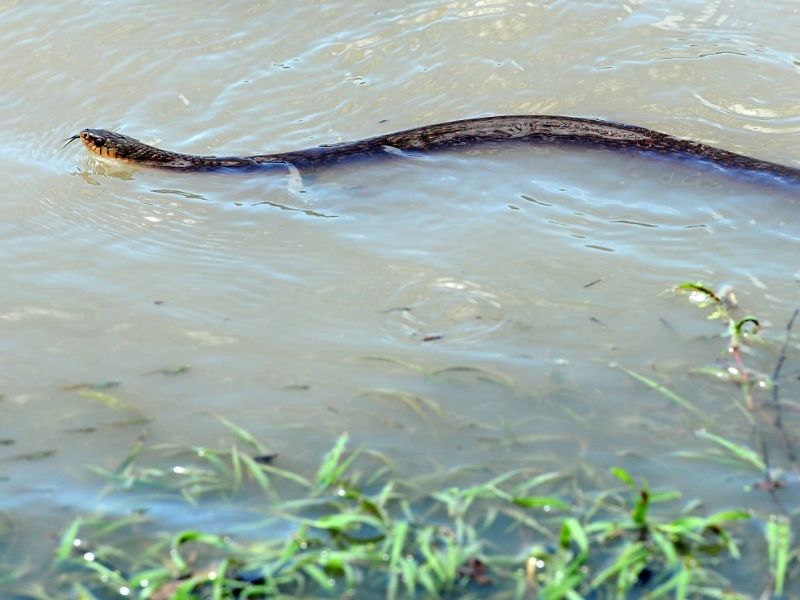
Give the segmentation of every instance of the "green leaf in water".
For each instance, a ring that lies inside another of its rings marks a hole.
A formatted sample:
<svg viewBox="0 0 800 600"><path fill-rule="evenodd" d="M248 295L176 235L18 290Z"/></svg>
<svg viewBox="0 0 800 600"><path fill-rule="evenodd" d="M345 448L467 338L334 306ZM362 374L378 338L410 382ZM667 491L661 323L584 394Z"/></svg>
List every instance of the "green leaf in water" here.
<svg viewBox="0 0 800 600"><path fill-rule="evenodd" d="M235 436L251 447L254 451L260 455L265 455L269 454L268 449L260 442L248 431L225 418L220 416L216 416L217 419L231 431L233 432Z"/></svg>
<svg viewBox="0 0 800 600"><path fill-rule="evenodd" d="M610 470L611 474L621 480L627 486L631 489L635 489L635 483L632 477L628 472L628 471L620 467L612 467Z"/></svg>
<svg viewBox="0 0 800 600"><path fill-rule="evenodd" d="M772 516L767 523L766 532L770 569L773 579L774 596L779 597L783 596L788 564L790 559L791 531L791 522L785 517Z"/></svg>
<svg viewBox="0 0 800 600"><path fill-rule="evenodd" d="M643 486L639 492L639 496L638 498L632 514L632 518L633 522L640 526L646 526L646 519L650 504L650 494L647 487Z"/></svg>
<svg viewBox="0 0 800 600"><path fill-rule="evenodd" d="M349 437L347 433L343 433L337 440L334 446L325 456L317 474L316 481L318 487L324 489L329 487L336 483L343 475L357 456L358 452L355 452L346 459L343 459Z"/></svg>
<svg viewBox="0 0 800 600"><path fill-rule="evenodd" d="M62 536L56 555L57 560L63 561L69 558L72 554L74 547L75 549L78 532L82 524L82 518L76 518L68 527Z"/></svg>
<svg viewBox="0 0 800 600"><path fill-rule="evenodd" d="M665 386L645 376L624 367L619 367L630 376L646 385L695 415L707 421L708 417L690 402Z"/></svg>
<svg viewBox="0 0 800 600"><path fill-rule="evenodd" d="M514 381L512 378L501 373L487 370L482 368L467 366L454 366L439 369L431 372L430 376L444 376L450 374L457 374L461 373L474 375L477 380L508 388L513 387Z"/></svg>
<svg viewBox="0 0 800 600"><path fill-rule="evenodd" d="M116 388L120 386L122 382L116 381L100 381L102 382L92 383L87 382L66 386L62 389L66 391L75 391L85 389L99 391Z"/></svg>
<svg viewBox="0 0 800 600"><path fill-rule="evenodd" d="M127 476L130 474L130 470L144 446L145 441L147 437L147 431L143 431L140 435L125 458L113 472L114 476Z"/></svg>
<svg viewBox="0 0 800 600"><path fill-rule="evenodd" d="M82 388L77 390L78 394L84 397L101 403L110 408L119 410L128 408L128 406L121 400L115 396L107 393L87 388Z"/></svg>
<svg viewBox="0 0 800 600"><path fill-rule="evenodd" d="M579 550L578 560L582 563L588 555L589 547L589 541L586 532L580 522L575 517L569 517L563 521L560 534L560 544L562 548L568 549L573 541L576 544Z"/></svg>
<svg viewBox="0 0 800 600"><path fill-rule="evenodd" d="M696 436L712 441L726 449L735 457L741 461L754 467L760 471L764 471L766 467L762 459L755 451L748 447L741 445L709 432L705 430L696 431Z"/></svg>
<svg viewBox="0 0 800 600"><path fill-rule="evenodd" d="M359 394L360 397L373 397L379 400L384 400L395 401L399 404L404 405L414 412L420 417L425 418L429 416L427 413L432 413L441 418L445 418L445 414L437 402L431 399L399 390L384 388L378 388Z"/></svg>
<svg viewBox="0 0 800 600"><path fill-rule="evenodd" d="M570 505L560 499L552 497L540 496L527 496L525 497L513 497L512 502L516 505L525 508L540 508L562 510L570 510Z"/></svg>
<svg viewBox="0 0 800 600"><path fill-rule="evenodd" d="M702 294L707 297L705 304L712 302L717 304L721 304L722 300L713 290L710 286L702 282L685 282L676 286L676 290L692 292Z"/></svg>

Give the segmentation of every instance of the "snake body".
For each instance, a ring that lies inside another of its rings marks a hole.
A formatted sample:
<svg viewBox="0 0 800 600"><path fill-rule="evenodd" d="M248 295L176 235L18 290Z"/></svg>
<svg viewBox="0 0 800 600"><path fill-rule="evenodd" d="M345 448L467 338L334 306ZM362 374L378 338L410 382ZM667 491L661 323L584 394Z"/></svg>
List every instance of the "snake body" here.
<svg viewBox="0 0 800 600"><path fill-rule="evenodd" d="M334 165L351 158L399 155L483 144L515 141L542 144L574 144L651 153L698 160L722 168L767 175L789 183L800 183L800 168L762 160L642 127L602 120L565 116L521 115L474 118L428 125L345 143L326 145L288 152L247 156L202 156L169 151L145 144L129 136L101 129L86 129L68 139L68 143L79 138L89 150L98 155L148 167L186 171L200 171L234 169L255 169L273 166L291 166L301 170Z"/></svg>

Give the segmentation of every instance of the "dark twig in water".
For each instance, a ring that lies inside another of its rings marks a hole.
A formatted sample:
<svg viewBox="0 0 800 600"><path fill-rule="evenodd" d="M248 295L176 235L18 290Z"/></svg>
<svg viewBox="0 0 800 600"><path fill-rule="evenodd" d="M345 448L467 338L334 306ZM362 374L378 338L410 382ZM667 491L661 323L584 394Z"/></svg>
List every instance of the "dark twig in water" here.
<svg viewBox="0 0 800 600"><path fill-rule="evenodd" d="M786 448L787 454L791 464L797 469L795 452L783 424L782 406L780 402L779 393L780 384L779 380L781 371L786 360L788 347L791 339L791 335L795 321L800 313L800 309L795 309L786 327L786 334L776 366L771 377L772 383L772 399L775 410L774 426L779 430L783 442Z"/></svg>
<svg viewBox="0 0 800 600"><path fill-rule="evenodd" d="M764 480L755 486L758 489L764 490L768 492L773 502L781 513L785 515L789 514L786 508L777 495L777 491L783 487L781 482L772 478L768 450L763 435L759 434L759 438L761 449L761 454L764 465Z"/></svg>
<svg viewBox="0 0 800 600"><path fill-rule="evenodd" d="M748 316L738 321L731 320L729 324L730 341L729 350L734 359L741 376L741 388L744 396L746 408L752 411L755 407L751 390L752 388L749 369L745 365L740 352L741 344L741 339L745 332L745 326L749 324L752 325L752 333L757 333L760 327L759 321L753 317Z"/></svg>

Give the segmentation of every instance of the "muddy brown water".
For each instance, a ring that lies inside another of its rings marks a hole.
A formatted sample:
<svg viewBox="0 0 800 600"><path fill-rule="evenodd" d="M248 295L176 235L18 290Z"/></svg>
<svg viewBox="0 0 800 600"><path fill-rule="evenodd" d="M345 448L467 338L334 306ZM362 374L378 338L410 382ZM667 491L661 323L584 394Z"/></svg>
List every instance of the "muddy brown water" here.
<svg viewBox="0 0 800 600"><path fill-rule="evenodd" d="M800 10L795 3L705 2L425 2L230 2L210 9L193 3L0 2L0 124L0 349L2 508L19 526L15 553L44 561L53 547L36 533L54 534L74 515L104 506L87 465L114 466L146 427L152 443L216 445L230 439L214 415L240 423L297 466L310 469L341 432L394 458L410 474L477 466L493 473L539 460L548 470L622 464L636 474L717 507L745 505L772 511L770 502L743 489L757 474L675 457L675 450L708 451L693 417L623 374L619 366L662 378L715 418L712 430L745 444L753 432L730 402L737 388L689 375L691 367L728 365L722 327L685 299L664 292L686 280L733 288L744 313L754 312L775 341L800 299L800 191L683 162L589 149L497 147L347 165L297 180L280 175L181 174L125 168L97 162L75 145L58 152L60 141L84 127L113 128L163 147L193 153L255 154L347 140L434 122L491 114L546 113L598 117L640 125L778 162L800 165L798 95ZM103 391L120 402L74 390L79 383L119 382ZM753 367L771 373L776 355L753 352ZM196 526L190 516L163 511L164 523Z"/></svg>

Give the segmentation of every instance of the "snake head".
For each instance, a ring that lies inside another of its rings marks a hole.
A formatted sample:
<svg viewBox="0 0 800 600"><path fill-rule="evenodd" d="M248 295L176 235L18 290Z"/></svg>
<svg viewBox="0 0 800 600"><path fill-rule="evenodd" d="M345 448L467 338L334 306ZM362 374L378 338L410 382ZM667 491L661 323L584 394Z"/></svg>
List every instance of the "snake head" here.
<svg viewBox="0 0 800 600"><path fill-rule="evenodd" d="M128 160L132 150L141 143L125 135L102 129L83 129L75 136L70 137L67 143L75 139L80 139L88 150L97 155L103 157L121 160Z"/></svg>
<svg viewBox="0 0 800 600"><path fill-rule="evenodd" d="M200 170L204 168L217 168L231 166L253 166L258 163L248 158L236 157L225 159L219 159L215 157L205 157L182 154L167 151L145 144L134 138L108 130L100 129L83 129L77 134L72 136L66 140L65 146L75 140L80 139L84 146L94 155L141 166L159 168L187 170L191 169Z"/></svg>

